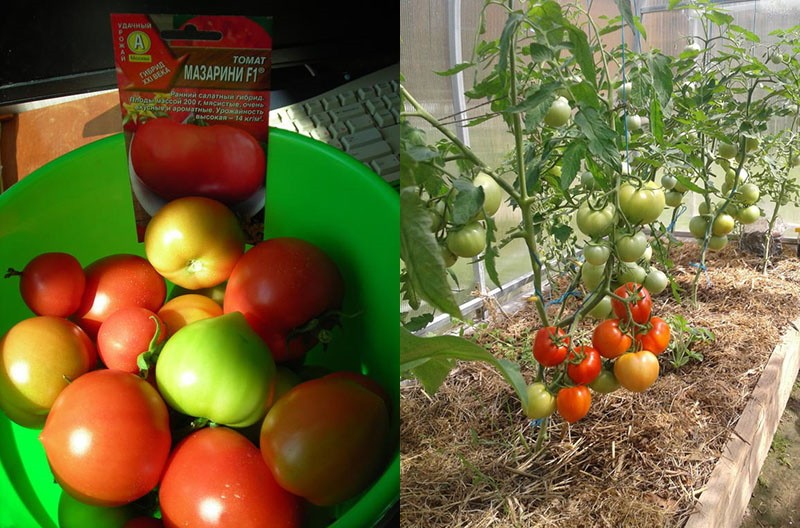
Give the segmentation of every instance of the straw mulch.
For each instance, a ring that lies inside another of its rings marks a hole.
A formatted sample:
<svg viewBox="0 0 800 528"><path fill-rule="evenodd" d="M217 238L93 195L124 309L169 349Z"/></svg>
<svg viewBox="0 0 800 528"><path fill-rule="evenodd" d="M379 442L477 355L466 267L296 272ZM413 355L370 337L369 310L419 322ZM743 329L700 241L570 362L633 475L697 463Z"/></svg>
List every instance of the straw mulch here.
<svg viewBox="0 0 800 528"><path fill-rule="evenodd" d="M654 315L681 314L693 325L712 329L717 340L698 346L705 360L689 363L676 371L662 355L660 378L646 393L634 394L622 389L609 395L595 395L588 417L570 426L556 416L550 422L545 450L535 453L536 429L526 418L513 391L491 367L476 363L460 363L433 397L426 394L416 382L404 382L401 391L401 525L409 527L683 527L782 332L800 315L800 262L787 251L773 263L766 276L756 269L757 258L730 245L709 259L707 277L702 278L697 308L677 304L667 291L654 298ZM475 332L475 338L497 355L520 362L527 381L533 378L530 347L532 334L540 324L534 310L527 308L509 317L501 313ZM689 242L676 250L674 275L687 291L696 270L690 264L697 256L697 247Z"/></svg>

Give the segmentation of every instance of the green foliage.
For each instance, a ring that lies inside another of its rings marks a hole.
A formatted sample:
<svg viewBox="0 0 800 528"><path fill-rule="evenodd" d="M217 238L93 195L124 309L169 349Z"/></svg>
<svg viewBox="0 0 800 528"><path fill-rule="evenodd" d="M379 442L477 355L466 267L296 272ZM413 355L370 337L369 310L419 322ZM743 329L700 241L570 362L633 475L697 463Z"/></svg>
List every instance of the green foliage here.
<svg viewBox="0 0 800 528"><path fill-rule="evenodd" d="M692 326L682 315L674 314L667 319L671 329L671 342L667 351L670 364L677 370L692 361L702 362L704 356L694 348L698 344L715 340L715 335L709 329L698 326Z"/></svg>

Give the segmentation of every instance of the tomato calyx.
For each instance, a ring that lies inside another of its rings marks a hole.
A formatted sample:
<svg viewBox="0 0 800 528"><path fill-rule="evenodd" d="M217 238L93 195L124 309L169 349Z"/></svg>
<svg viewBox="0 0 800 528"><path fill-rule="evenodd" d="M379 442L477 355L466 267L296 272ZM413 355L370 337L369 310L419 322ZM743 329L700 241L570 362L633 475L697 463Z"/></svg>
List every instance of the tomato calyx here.
<svg viewBox="0 0 800 528"><path fill-rule="evenodd" d="M326 311L302 325L294 328L287 333L285 342L288 350L291 342L297 339L306 340L315 340L322 344L324 349L333 340L333 334L332 330L341 326L344 319L352 319L360 315L362 312L348 313L335 309Z"/></svg>
<svg viewBox="0 0 800 528"><path fill-rule="evenodd" d="M139 376L144 379L147 379L150 370L156 363L156 362L164 343L160 341L163 329L163 328L157 317L153 316L148 317L155 322L156 328L147 350L141 353L137 358L137 365L139 369Z"/></svg>
<svg viewBox="0 0 800 528"><path fill-rule="evenodd" d="M13 268L8 268L4 276L7 279L12 277L17 276L21 277L24 273Z"/></svg>

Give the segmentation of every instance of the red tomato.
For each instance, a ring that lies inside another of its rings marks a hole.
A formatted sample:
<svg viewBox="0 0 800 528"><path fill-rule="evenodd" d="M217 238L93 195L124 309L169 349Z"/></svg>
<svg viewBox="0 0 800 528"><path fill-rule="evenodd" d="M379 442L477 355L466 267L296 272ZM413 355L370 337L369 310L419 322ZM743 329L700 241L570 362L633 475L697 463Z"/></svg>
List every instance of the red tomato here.
<svg viewBox="0 0 800 528"><path fill-rule="evenodd" d="M279 399L268 412L262 426L260 441L260 449L268 466L282 487L316 505L330 506L355 497L373 483L385 466L389 450L389 415L384 401L371 390L365 388L362 384L343 377L325 377L298 384Z"/></svg>
<svg viewBox="0 0 800 528"><path fill-rule="evenodd" d="M137 363L138 356L150 348L150 344L159 328L159 336L156 344L163 343L166 338L166 330L164 322L153 311L140 307L125 307L111 314L100 326L97 337L97 345L99 354L106 367L133 373L138 373L140 369Z"/></svg>
<svg viewBox="0 0 800 528"><path fill-rule="evenodd" d="M535 335L533 347L533 354L535 359L542 365L546 367L551 367L559 365L566 359L568 351L568 346L570 341L563 329L551 326L539 329Z"/></svg>
<svg viewBox="0 0 800 528"><path fill-rule="evenodd" d="M620 323L620 319L607 319L596 326L593 332L592 340L592 344L602 357L609 359L617 357L627 351L631 346L633 341L631 337L619 328Z"/></svg>
<svg viewBox="0 0 800 528"><path fill-rule="evenodd" d="M82 329L67 319L50 316L35 316L21 321L13 326L0 340L0 408L16 423L29 427L42 427L47 414L62 390L68 386L70 380L74 380L96 366L97 358L95 346Z"/></svg>
<svg viewBox="0 0 800 528"><path fill-rule="evenodd" d="M639 284L631 282L629 282L616 289L615 294L624 299L631 299L631 302L624 302L612 297L612 307L616 317L623 321L629 321L631 317L637 324L645 324L649 320L652 309L652 300L650 294L646 288ZM628 308L630 308L630 317L628 314Z"/></svg>
<svg viewBox="0 0 800 528"><path fill-rule="evenodd" d="M556 399L557 411L567 422L572 423L576 422L586 416L591 406L591 394L588 388L582 385L571 387L565 387L559 390Z"/></svg>
<svg viewBox="0 0 800 528"><path fill-rule="evenodd" d="M244 314L248 322L267 344L276 362L302 358L318 341L319 330L331 325L325 319L312 332L294 333L315 319L324 319L332 311L341 309L344 295L344 282L336 263L318 247L301 239L286 237L266 240L255 245L240 258L233 270L227 284L223 306L225 314L238 311Z"/></svg>
<svg viewBox="0 0 800 528"><path fill-rule="evenodd" d="M167 464L159 489L159 502L165 527L214 527L259 528L280 527L291 528L300 526L300 500L279 486L267 467L258 449L242 435L222 426L202 429L191 434L176 446Z"/></svg>
<svg viewBox="0 0 800 528"><path fill-rule="evenodd" d="M214 199L229 205L237 204L252 196L265 183L266 160L263 148L254 137L241 129L226 125L199 126L192 124L182 124L166 118L150 120L139 126L133 138L130 149L131 163L136 175L145 186L166 200L189 196L201 196Z"/></svg>
<svg viewBox="0 0 800 528"><path fill-rule="evenodd" d="M602 366L601 356L595 348L588 346L577 346L570 354L568 359L567 372L570 379L577 385L585 385L591 383L600 373Z"/></svg>
<svg viewBox="0 0 800 528"><path fill-rule="evenodd" d="M153 387L137 375L110 369L94 370L79 377L64 389L54 403L40 436L47 458L56 480L69 494L85 503L103 506L119 506L143 497L157 485L169 455L171 439L167 406Z"/></svg>
<svg viewBox="0 0 800 528"><path fill-rule="evenodd" d="M20 273L10 269L6 276L20 275L20 293L25 304L37 315L47 315L59 317L70 317L79 307L85 286L86 280L83 268L78 260L70 254L58 252L50 252L38 255L29 262Z"/></svg>
<svg viewBox="0 0 800 528"><path fill-rule="evenodd" d="M335 371L322 377L335 378L344 378L355 382L370 390L383 399L387 409L392 409L392 402L388 392L377 382L373 379L360 373L349 371Z"/></svg>
<svg viewBox="0 0 800 528"><path fill-rule="evenodd" d="M116 254L100 258L85 268L86 286L81 304L75 315L76 321L87 333L91 338L95 338L102 322L118 309L131 306L143 307L156 313L162 305L166 296L166 284L164 280L147 260L140 256L129 254Z"/></svg>
<svg viewBox="0 0 800 528"><path fill-rule="evenodd" d="M657 355L663 353L667 348L669 344L671 333L668 323L660 317L655 316L650 319L650 330L643 334L636 334L635 339L640 345L642 350L647 350Z"/></svg>

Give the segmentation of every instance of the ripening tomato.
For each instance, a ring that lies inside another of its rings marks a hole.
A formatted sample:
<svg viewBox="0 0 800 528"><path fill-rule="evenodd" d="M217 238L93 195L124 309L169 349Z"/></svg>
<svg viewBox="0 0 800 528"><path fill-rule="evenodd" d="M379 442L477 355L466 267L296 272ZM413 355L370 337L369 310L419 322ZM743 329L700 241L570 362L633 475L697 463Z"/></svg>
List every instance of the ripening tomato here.
<svg viewBox="0 0 800 528"><path fill-rule="evenodd" d="M218 125L202 126L178 123L167 118L151 119L139 126L132 140L130 150L131 164L137 177L145 186L164 199L169 200L189 196L201 196L213 199L229 205L240 203L253 195L265 183L266 160L263 148L255 138L244 130L228 125Z"/></svg>
<svg viewBox="0 0 800 528"><path fill-rule="evenodd" d="M651 352L647 350L642 350L638 352L631 352L623 355L617 358L614 364L614 374L621 385L628 390L632 392L643 392L653 384L658 377L660 368L657 357Z"/></svg>
<svg viewBox="0 0 800 528"><path fill-rule="evenodd" d="M298 498L279 486L264 461L258 448L240 434L226 427L202 428L189 435L176 446L168 461L159 488L159 503L166 528L189 526L201 528L206 527L267 528L275 527L296 528L300 526L301 504Z"/></svg>
<svg viewBox="0 0 800 528"><path fill-rule="evenodd" d="M603 368L600 373L589 385L590 388L596 392L603 394L607 394L616 391L620 386L619 382L613 372L613 370Z"/></svg>
<svg viewBox="0 0 800 528"><path fill-rule="evenodd" d="M83 268L78 260L70 254L59 252L48 252L36 256L27 263L21 272L10 270L6 276L20 275L19 289L22 299L34 314L61 317L70 317L79 307L85 286L86 280Z"/></svg>
<svg viewBox="0 0 800 528"><path fill-rule="evenodd" d="M553 367L559 365L566 359L570 340L563 329L558 327L548 326L540 329L536 332L533 345L533 355L537 362L546 367Z"/></svg>
<svg viewBox="0 0 800 528"><path fill-rule="evenodd" d="M615 358L628 351L633 341L631 337L620 328L620 319L607 319L596 326L593 332L592 339L592 344L602 357L609 359Z"/></svg>
<svg viewBox="0 0 800 528"><path fill-rule="evenodd" d="M559 390L556 399L557 411L567 422L572 423L576 422L587 415L591 405L591 394L588 388L582 385L571 387L565 387Z"/></svg>
<svg viewBox="0 0 800 528"><path fill-rule="evenodd" d="M645 333L636 334L635 338L636 342L640 344L641 348L649 351L656 355L663 353L667 348L669 344L671 333L669 325L666 321L659 317L655 316L649 320L650 329Z"/></svg>
<svg viewBox="0 0 800 528"><path fill-rule="evenodd" d="M166 335L171 336L178 330L190 323L199 320L219 316L223 314L222 306L205 295L188 293L173 298L166 302L156 314L163 320L165 327Z"/></svg>
<svg viewBox="0 0 800 528"><path fill-rule="evenodd" d="M16 323L0 340L0 407L14 422L27 427L42 427L47 415L60 393L74 380L94 368L97 361L96 347L82 329L67 319L50 316L35 316Z"/></svg>
<svg viewBox="0 0 800 528"><path fill-rule="evenodd" d="M238 219L231 209L220 202L209 198L192 196L172 200L157 211L146 226L144 245L147 259L162 276L177 285L190 289L197 289L213 287L226 281L234 266L245 250L245 236Z"/></svg>
<svg viewBox="0 0 800 528"><path fill-rule="evenodd" d="M113 313L101 324L97 336L97 348L101 359L107 367L132 373L138 373L140 369L137 362L139 355L149 350L151 342L156 336L158 330L157 344L163 343L166 338L166 331L164 321L155 313L148 309L134 306L120 309Z"/></svg>
<svg viewBox="0 0 800 528"><path fill-rule="evenodd" d="M596 349L590 346L578 346L570 353L568 358L567 373L570 379L577 385L585 385L591 383L599 374L602 367L602 363L600 355Z"/></svg>
<svg viewBox="0 0 800 528"><path fill-rule="evenodd" d="M118 309L130 306L139 306L155 312L162 306L166 296L166 284L163 278L145 258L131 254L116 254L100 258L85 268L86 278L86 285L80 306L75 314L76 323L83 328L92 339L96 338L97 333L102 322Z"/></svg>
<svg viewBox="0 0 800 528"><path fill-rule="evenodd" d="M118 506L129 503L149 493L158 483L167 460L171 444L168 408L158 393L149 383L135 374L109 369L100 369L80 376L61 392L53 405L40 435L47 459L57 482L74 497L86 503L103 506Z"/></svg>
<svg viewBox="0 0 800 528"><path fill-rule="evenodd" d="M276 362L302 358L318 341L319 331L337 323L335 311L341 310L345 289L343 278L335 261L319 247L299 238L283 237L263 241L255 245L240 258L233 270L227 284L223 306L225 313L242 312L250 325L265 341ZM308 333L300 330L317 318L320 323Z"/></svg>
<svg viewBox="0 0 800 528"><path fill-rule="evenodd" d="M532 419L541 419L551 415L556 409L556 398L547 389L546 385L541 382L535 382L528 385L526 393L527 395L527 405L524 410L526 416Z"/></svg>
<svg viewBox="0 0 800 528"><path fill-rule="evenodd" d="M373 483L385 466L389 450L389 414L383 399L360 383L344 377L325 376L321 378L300 383L279 399L269 411L262 425L260 447L264 460L282 487L318 506L330 506L355 497Z"/></svg>
<svg viewBox="0 0 800 528"><path fill-rule="evenodd" d="M638 283L628 282L616 288L615 293L617 296L627 300L624 302L612 297L612 304L613 310L617 318L624 322L631 320L639 324L645 324L650 318L652 310L652 300L650 294L646 288Z"/></svg>

